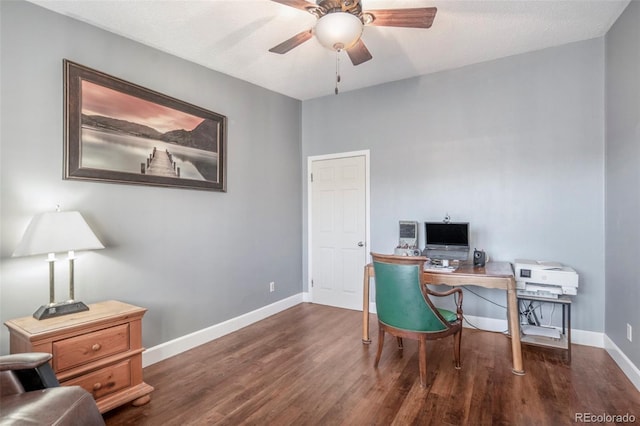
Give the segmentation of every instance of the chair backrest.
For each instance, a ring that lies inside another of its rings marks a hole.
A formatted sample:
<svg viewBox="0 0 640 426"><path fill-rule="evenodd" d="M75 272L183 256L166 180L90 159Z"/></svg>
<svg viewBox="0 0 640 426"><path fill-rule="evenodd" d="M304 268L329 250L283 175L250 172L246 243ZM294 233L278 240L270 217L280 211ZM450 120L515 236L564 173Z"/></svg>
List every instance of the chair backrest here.
<svg viewBox="0 0 640 426"><path fill-rule="evenodd" d="M448 328L434 311L436 309L430 301L425 300L425 296L421 290L421 277L426 257L405 257L375 254L371 252L375 274L376 306L378 318L383 323L396 328L421 332L439 332Z"/></svg>

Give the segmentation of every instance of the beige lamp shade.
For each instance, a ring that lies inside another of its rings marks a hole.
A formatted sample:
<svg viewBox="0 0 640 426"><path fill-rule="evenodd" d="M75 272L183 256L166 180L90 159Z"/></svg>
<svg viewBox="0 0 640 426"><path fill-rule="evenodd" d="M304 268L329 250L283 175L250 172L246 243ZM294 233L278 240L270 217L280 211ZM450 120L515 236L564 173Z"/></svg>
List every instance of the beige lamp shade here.
<svg viewBox="0 0 640 426"><path fill-rule="evenodd" d="M80 213L76 211L69 211L61 212L57 211L44 213L34 216L26 230L22 239L13 254L14 257L21 256L28 256L49 253L98 249L105 247L95 235Z"/></svg>
<svg viewBox="0 0 640 426"><path fill-rule="evenodd" d="M329 49L334 50L338 50L347 49L353 46L359 39L363 30L363 23L357 16L344 12L334 12L323 16L317 21L315 28L315 35L320 44Z"/></svg>

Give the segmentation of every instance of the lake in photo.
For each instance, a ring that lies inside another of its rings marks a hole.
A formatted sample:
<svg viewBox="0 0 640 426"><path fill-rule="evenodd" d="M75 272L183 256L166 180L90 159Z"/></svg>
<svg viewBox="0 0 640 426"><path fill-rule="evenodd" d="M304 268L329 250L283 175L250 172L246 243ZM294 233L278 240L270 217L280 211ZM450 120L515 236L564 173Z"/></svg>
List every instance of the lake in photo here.
<svg viewBox="0 0 640 426"><path fill-rule="evenodd" d="M158 140L96 129L91 127L83 126L81 136L81 167L86 168L107 170L130 173L141 174L141 163L145 163L156 147L157 152L167 150L171 153L176 164L176 168L180 168L180 178L182 179L218 181L218 157L217 153L166 142Z"/></svg>

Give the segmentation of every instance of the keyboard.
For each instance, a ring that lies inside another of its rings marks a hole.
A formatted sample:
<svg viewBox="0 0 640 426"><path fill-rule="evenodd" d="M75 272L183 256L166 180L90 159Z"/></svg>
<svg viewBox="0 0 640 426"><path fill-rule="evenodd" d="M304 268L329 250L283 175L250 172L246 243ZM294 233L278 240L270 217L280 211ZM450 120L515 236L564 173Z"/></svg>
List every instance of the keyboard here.
<svg viewBox="0 0 640 426"><path fill-rule="evenodd" d="M426 271L435 272L452 272L456 270L457 269L456 267L450 266L445 267L440 265L429 264L425 264L424 270Z"/></svg>

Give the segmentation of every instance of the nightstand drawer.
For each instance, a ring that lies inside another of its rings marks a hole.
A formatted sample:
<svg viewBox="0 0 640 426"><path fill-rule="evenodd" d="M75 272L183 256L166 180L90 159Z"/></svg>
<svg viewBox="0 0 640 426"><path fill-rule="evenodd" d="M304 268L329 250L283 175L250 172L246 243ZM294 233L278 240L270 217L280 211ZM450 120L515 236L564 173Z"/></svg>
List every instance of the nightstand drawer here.
<svg viewBox="0 0 640 426"><path fill-rule="evenodd" d="M65 386L71 386L75 385L80 386L92 394L96 400L110 394L131 386L131 365L129 359L121 362L71 380L65 381L61 384Z"/></svg>
<svg viewBox="0 0 640 426"><path fill-rule="evenodd" d="M123 324L117 326L58 341L53 342L53 366L56 373L68 369L111 355L127 351L129 348L129 324Z"/></svg>

